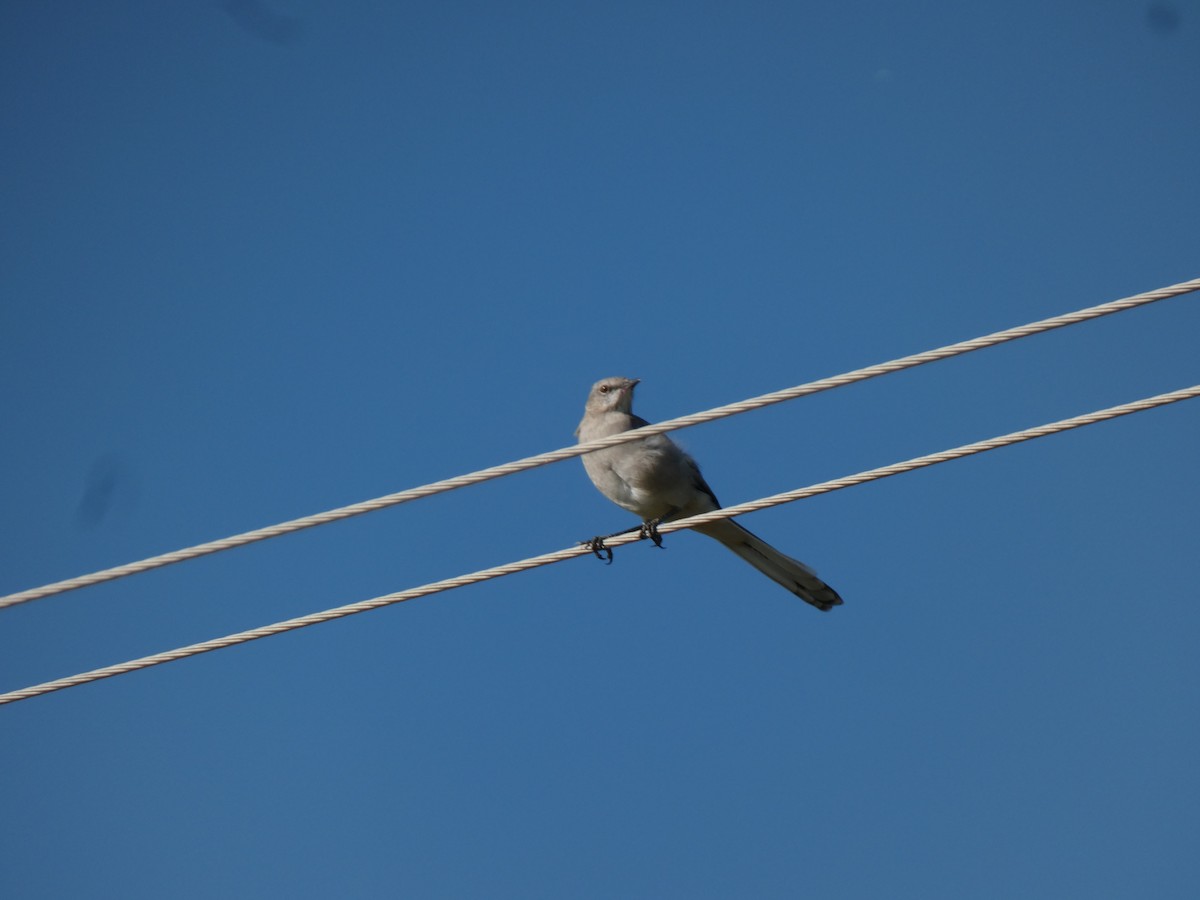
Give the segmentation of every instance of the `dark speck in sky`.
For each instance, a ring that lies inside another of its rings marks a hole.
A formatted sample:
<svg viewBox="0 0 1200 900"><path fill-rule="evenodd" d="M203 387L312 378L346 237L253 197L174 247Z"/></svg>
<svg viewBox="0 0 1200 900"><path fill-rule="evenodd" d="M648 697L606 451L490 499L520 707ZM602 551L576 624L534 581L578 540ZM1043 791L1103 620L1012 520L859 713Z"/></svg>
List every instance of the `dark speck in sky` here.
<svg viewBox="0 0 1200 900"><path fill-rule="evenodd" d="M76 513L76 517L79 524L86 527L95 527L110 513L118 493L128 487L127 468L116 454L106 453L97 457L90 468L85 481L84 488Z"/></svg>
<svg viewBox="0 0 1200 900"><path fill-rule="evenodd" d="M1146 9L1146 21L1149 28L1158 34L1167 35L1176 31L1180 26L1182 17L1177 7L1170 3L1164 2L1153 2Z"/></svg>
<svg viewBox="0 0 1200 900"><path fill-rule="evenodd" d="M282 46L286 46L295 43L301 36L303 27L300 19L276 13L260 0L223 0L221 7L242 29L251 35L262 40Z"/></svg>

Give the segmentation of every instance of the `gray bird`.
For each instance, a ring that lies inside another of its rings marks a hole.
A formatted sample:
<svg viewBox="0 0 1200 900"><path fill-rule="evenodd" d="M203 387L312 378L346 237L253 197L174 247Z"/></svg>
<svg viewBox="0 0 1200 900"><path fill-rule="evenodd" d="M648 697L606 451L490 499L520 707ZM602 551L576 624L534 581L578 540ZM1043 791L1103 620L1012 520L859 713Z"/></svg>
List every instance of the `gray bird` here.
<svg viewBox="0 0 1200 900"><path fill-rule="evenodd" d="M718 509L720 505L700 471L697 463L667 436L661 434L583 455L582 462L592 482L601 493L618 505L642 518L641 532L659 543L657 524ZM751 565L805 601L825 612L842 603L840 596L803 563L786 556L729 518L693 529L717 540ZM575 433L582 443L645 426L649 423L632 412L633 391L639 380L612 376L598 381L591 389L582 420ZM603 538L595 538L591 544L594 550L603 550Z"/></svg>

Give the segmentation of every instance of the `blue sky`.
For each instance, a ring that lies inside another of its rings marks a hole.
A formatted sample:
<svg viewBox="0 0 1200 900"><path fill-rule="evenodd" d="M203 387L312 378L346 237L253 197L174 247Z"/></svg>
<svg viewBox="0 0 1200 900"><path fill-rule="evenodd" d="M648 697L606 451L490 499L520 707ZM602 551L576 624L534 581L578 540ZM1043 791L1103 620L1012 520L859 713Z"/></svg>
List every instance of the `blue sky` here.
<svg viewBox="0 0 1200 900"><path fill-rule="evenodd" d="M1200 8L1193 2L414 4L201 1L0 6L1 220L0 592L14 591L570 444L589 385L604 375L640 376L638 413L664 419L1200 275ZM819 897L1193 897L1197 888L1200 580L1195 549L1200 405L1191 402L763 512L745 524L820 571L847 603L822 616L697 534L621 550L611 568L587 558L4 707L0 712L0 893L6 896ZM541 553L631 524L571 462L0 613L0 691ZM728 504L1196 383L1200 305L1183 299L678 433Z"/></svg>

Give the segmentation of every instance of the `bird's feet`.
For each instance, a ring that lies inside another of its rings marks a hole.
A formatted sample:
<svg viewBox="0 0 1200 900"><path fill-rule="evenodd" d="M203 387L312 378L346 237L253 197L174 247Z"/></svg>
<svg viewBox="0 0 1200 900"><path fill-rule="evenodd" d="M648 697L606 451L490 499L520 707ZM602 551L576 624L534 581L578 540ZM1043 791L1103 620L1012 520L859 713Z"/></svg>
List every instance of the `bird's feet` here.
<svg viewBox="0 0 1200 900"><path fill-rule="evenodd" d="M606 546L604 537L597 536L587 541L581 542L583 546L587 547L597 558L606 562L606 564L611 564L613 560L613 553L612 549Z"/></svg>
<svg viewBox="0 0 1200 900"><path fill-rule="evenodd" d="M637 526L607 535L594 537L590 540L581 542L581 545L587 548L599 559L610 565L613 560L613 550L604 542L609 538L615 537L637 531L640 539L650 538L656 547L663 548L663 542L658 530L658 525L662 521L661 517L643 523Z"/></svg>
<svg viewBox="0 0 1200 900"><path fill-rule="evenodd" d="M648 538L652 541L657 548L663 548L663 542L658 530L658 526L662 518L656 518L643 523L639 530L639 537L643 539Z"/></svg>

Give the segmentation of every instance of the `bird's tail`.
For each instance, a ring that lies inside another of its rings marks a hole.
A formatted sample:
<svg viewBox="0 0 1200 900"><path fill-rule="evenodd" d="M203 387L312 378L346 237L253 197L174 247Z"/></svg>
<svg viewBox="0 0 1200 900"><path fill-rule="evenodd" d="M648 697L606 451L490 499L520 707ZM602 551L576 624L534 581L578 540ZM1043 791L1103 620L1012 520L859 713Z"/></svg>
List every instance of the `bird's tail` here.
<svg viewBox="0 0 1200 900"><path fill-rule="evenodd" d="M724 520L698 527L694 530L716 539L758 570L808 603L823 611L827 611L843 602L835 590L818 577L814 571L799 561L783 554L732 520Z"/></svg>

